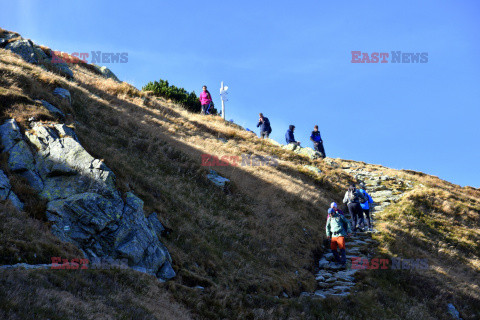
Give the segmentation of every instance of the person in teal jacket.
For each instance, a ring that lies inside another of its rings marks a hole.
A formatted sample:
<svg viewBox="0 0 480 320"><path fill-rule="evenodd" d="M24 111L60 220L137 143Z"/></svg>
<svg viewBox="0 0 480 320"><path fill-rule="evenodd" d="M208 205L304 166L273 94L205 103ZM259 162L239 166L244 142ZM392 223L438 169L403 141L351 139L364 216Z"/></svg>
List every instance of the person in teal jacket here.
<svg viewBox="0 0 480 320"><path fill-rule="evenodd" d="M337 262L345 266L346 261L345 238L346 236L350 236L352 231L351 232L350 222L341 214L337 211L333 211L327 220L326 227L326 233L327 237L331 240L331 249L334 256ZM337 250L337 246L340 250L340 256Z"/></svg>

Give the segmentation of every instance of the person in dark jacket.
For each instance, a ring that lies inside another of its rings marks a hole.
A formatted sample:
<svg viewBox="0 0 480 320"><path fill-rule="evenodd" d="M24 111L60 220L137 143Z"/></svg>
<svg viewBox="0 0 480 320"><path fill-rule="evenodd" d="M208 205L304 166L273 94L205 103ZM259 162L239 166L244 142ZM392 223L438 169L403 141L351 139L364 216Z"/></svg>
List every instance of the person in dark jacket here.
<svg viewBox="0 0 480 320"><path fill-rule="evenodd" d="M356 189L355 184L352 183L345 194L343 201L343 203L347 203L347 206L352 218L352 227L354 233L357 229L357 219L360 218L363 213L362 209L360 205L360 199L365 199L363 194Z"/></svg>
<svg viewBox="0 0 480 320"><path fill-rule="evenodd" d="M370 217L370 204L373 204L373 200L369 194L367 193L365 184L361 182L360 186L360 190L359 191L363 194L365 198L365 202L361 202L360 205L362 209L363 213L362 214L359 222L357 223L360 225L364 224L364 218L363 216L365 215L367 223L368 229L367 227L367 231L372 231L372 227Z"/></svg>
<svg viewBox="0 0 480 320"><path fill-rule="evenodd" d="M323 158L327 157L326 156L323 144L323 141L321 137L320 132L318 129L318 125L315 125L310 137L310 140L313 142L314 146L314 150L315 150L321 153Z"/></svg>
<svg viewBox="0 0 480 320"><path fill-rule="evenodd" d="M265 118L261 112L259 115L259 121L257 125L257 127L260 127L260 136L262 139L266 137L267 138L269 138L269 136L272 131L269 120L266 116Z"/></svg>
<svg viewBox="0 0 480 320"><path fill-rule="evenodd" d="M290 125L288 130L287 131L285 135L287 145L288 144L293 143L299 146L300 144L300 142L296 141L294 137L294 131L295 127L294 125Z"/></svg>

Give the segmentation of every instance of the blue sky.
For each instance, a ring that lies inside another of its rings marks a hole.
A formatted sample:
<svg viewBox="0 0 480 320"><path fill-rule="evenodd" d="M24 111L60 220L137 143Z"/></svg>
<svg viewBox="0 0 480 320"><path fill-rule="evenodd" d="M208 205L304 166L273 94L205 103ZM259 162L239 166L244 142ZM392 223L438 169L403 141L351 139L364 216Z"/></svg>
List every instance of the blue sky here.
<svg viewBox="0 0 480 320"><path fill-rule="evenodd" d="M288 124L296 125L296 138L305 146L311 146L308 137L315 124L319 124L328 156L363 161L395 168L422 171L461 185L480 187L480 131L478 123L480 116L480 21L480 3L475 1L370 1L339 3L328 1L245 1L232 3L224 1L120 1L105 3L98 1L33 1L20 0L3 3L0 15L1 27L18 32L38 43L67 52L128 52L128 64L106 64L119 78L140 88L151 80L166 79L171 83L199 93L203 84L207 84L217 106L221 106L218 91L222 79L230 88L226 116L243 126L254 130L260 111L270 118L273 129L272 138L283 143ZM428 52L428 63L351 63L351 51L374 52L399 51L410 53Z"/></svg>

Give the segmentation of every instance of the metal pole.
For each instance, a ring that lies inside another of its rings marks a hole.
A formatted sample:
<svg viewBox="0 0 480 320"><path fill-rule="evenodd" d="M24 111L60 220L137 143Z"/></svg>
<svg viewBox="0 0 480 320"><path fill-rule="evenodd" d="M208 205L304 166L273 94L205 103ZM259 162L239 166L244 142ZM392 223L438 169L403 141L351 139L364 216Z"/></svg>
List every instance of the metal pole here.
<svg viewBox="0 0 480 320"><path fill-rule="evenodd" d="M222 97L222 116L225 121L225 106L223 96ZM223 80L221 83L221 92L223 92L224 87Z"/></svg>

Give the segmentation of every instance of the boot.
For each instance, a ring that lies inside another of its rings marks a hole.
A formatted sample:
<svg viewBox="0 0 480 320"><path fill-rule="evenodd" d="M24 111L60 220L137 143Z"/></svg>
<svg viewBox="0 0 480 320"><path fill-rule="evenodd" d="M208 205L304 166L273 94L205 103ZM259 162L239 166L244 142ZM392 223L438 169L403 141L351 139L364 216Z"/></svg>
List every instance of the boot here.
<svg viewBox="0 0 480 320"><path fill-rule="evenodd" d="M332 252L337 263L340 263L341 260L338 252L336 251L338 250L332 250Z"/></svg>
<svg viewBox="0 0 480 320"><path fill-rule="evenodd" d="M340 249L340 257L341 255L340 262L343 265L347 264L346 263L346 250L344 249Z"/></svg>

